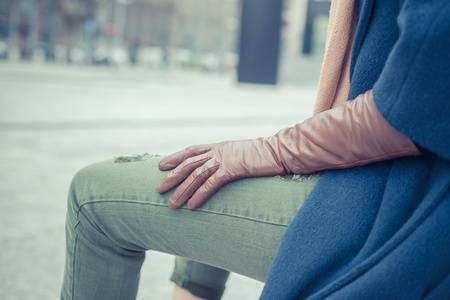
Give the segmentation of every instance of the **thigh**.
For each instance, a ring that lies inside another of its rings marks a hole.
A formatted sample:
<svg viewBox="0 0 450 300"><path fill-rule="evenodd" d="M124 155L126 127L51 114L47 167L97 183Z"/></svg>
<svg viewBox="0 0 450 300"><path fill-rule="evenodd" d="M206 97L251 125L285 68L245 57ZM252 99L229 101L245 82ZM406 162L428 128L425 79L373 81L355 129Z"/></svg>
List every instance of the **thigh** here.
<svg viewBox="0 0 450 300"><path fill-rule="evenodd" d="M118 163L111 160L94 164L83 169L75 177L71 185L72 205L69 211L75 221L80 213L100 231L120 247L133 251L154 250L184 257L241 274L258 280L264 281L279 246L283 233L319 178L318 175L287 177L268 177L243 179L230 183L219 190L201 207L194 211L187 210L185 206L175 210L167 207L166 203L173 191L163 194L155 193L155 187L167 172L159 171L157 165L161 157L146 157L142 160Z"/></svg>

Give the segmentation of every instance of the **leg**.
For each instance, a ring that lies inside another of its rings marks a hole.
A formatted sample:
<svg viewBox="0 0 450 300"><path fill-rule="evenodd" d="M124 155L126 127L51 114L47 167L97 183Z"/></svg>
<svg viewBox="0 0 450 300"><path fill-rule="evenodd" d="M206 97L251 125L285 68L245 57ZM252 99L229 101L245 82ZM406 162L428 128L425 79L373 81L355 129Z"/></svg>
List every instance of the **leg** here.
<svg viewBox="0 0 450 300"><path fill-rule="evenodd" d="M193 295L189 290L179 287L178 285L174 285L174 287L172 295L172 300L210 300L206 298L201 297L203 298Z"/></svg>
<svg viewBox="0 0 450 300"><path fill-rule="evenodd" d="M196 296L202 299L215 300L220 300L225 289L225 285L230 272L219 268L214 267L181 257L176 257L174 270L170 280L176 284L174 292L173 300L184 299L186 298L186 293ZM181 295L178 298L177 295Z"/></svg>
<svg viewBox="0 0 450 300"><path fill-rule="evenodd" d="M188 258L264 281L278 248L283 233L298 209L317 181L319 176L302 177L303 183L273 177L244 179L231 183L224 187L195 212L183 208L172 210L165 205L171 192L161 195L155 192L155 187L164 175L157 167L160 157L128 163L101 162L83 169L74 178L70 189L66 228L67 257L62 294L62 299L135 299L140 273L146 250L154 250Z"/></svg>

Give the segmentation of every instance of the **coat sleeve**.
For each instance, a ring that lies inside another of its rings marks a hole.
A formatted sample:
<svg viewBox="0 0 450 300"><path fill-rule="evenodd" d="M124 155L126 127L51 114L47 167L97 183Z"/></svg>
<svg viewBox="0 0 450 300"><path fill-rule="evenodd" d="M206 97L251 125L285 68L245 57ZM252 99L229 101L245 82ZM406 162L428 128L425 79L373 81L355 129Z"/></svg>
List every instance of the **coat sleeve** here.
<svg viewBox="0 0 450 300"><path fill-rule="evenodd" d="M398 17L398 24L400 31L400 35L390 54L382 72L373 89L375 103L382 114L392 126L410 138L422 147L445 158L450 160L450 0L406 0Z"/></svg>

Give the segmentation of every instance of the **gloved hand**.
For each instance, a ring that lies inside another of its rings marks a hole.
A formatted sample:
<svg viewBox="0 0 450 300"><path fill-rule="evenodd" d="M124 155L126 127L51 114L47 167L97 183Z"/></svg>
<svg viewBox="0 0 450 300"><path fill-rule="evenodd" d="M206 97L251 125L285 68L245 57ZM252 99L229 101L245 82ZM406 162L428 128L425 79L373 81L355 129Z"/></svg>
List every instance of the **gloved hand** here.
<svg viewBox="0 0 450 300"><path fill-rule="evenodd" d="M168 170L174 168L157 186L156 191L160 193L168 191L177 185L181 184L170 198L168 202L169 207L176 208L187 202L188 209L195 209L204 203L214 192L227 183L240 178L266 176L292 173L289 169L283 165L278 154L277 139L273 137L268 139L260 139L240 141L230 141L209 145L193 146L164 158L159 164L160 170Z"/></svg>
<svg viewBox="0 0 450 300"><path fill-rule="evenodd" d="M168 206L175 209L187 202L187 209L195 209L202 205L211 195L228 182L242 178L292 174L305 174L327 169L345 168L408 155L417 155L421 153L411 140L393 128L381 115L376 107L371 90L337 107L321 113L293 127L284 129L272 137L249 140L223 142L209 145L193 146L162 159L158 166L162 170L173 170L163 178L156 188L157 193L165 193L180 184L168 201Z"/></svg>

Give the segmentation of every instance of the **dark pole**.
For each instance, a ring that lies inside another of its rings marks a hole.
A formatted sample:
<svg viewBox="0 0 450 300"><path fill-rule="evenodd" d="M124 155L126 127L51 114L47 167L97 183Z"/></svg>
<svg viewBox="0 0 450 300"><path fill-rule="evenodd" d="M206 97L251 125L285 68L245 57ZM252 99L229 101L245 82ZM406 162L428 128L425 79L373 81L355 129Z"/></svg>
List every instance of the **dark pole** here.
<svg viewBox="0 0 450 300"><path fill-rule="evenodd" d="M281 16L283 0L243 0L242 7L239 52L238 77L238 82L266 84L276 84L277 80L280 40Z"/></svg>
<svg viewBox="0 0 450 300"><path fill-rule="evenodd" d="M309 0L308 3L307 7L307 11L303 41L303 51L302 49L303 54L311 54L312 50L313 25L315 16L314 6L312 0Z"/></svg>
<svg viewBox="0 0 450 300"><path fill-rule="evenodd" d="M305 29L303 37L303 44L302 53L306 55L311 54L313 50L314 22L315 18L321 15L328 16L331 4L331 0L322 1L308 0L307 11L305 26Z"/></svg>

